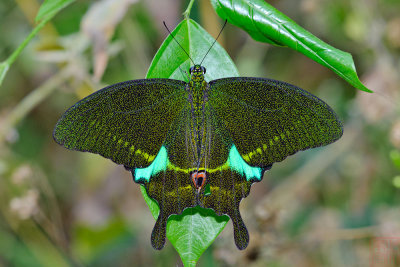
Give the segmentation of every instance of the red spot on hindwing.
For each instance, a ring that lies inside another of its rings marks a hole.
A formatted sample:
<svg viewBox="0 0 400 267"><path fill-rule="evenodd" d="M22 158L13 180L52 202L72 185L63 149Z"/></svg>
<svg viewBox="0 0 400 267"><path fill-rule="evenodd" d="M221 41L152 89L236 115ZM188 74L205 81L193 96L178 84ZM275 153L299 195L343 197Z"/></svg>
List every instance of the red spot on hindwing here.
<svg viewBox="0 0 400 267"><path fill-rule="evenodd" d="M192 180L195 187L198 191L200 191L204 185L206 181L206 172L202 171L198 172L193 172L191 175Z"/></svg>

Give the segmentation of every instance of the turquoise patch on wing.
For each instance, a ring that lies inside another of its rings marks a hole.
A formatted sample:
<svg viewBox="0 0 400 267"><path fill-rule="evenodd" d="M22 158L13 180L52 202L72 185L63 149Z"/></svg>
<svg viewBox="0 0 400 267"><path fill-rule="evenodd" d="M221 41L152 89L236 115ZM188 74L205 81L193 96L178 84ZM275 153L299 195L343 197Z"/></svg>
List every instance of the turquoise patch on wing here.
<svg viewBox="0 0 400 267"><path fill-rule="evenodd" d="M224 165L229 167L232 170L240 174L245 176L247 181L254 179L260 181L262 177L262 168L258 167L253 167L249 165L245 162L240 154L237 149L235 145L233 145L230 150L227 162ZM134 174L135 182L143 181L149 182L151 177L155 176L159 172L167 170L168 166L171 167L168 158L167 150L163 145L153 162L148 167L144 168L136 168Z"/></svg>
<svg viewBox="0 0 400 267"><path fill-rule="evenodd" d="M249 165L245 162L240 154L237 149L235 145L233 145L230 150L230 151L227 163L230 168L240 174L245 176L247 181L251 180L252 179L256 179L260 181L262 177L262 169L259 167L253 167Z"/></svg>
<svg viewBox="0 0 400 267"><path fill-rule="evenodd" d="M148 167L144 168L136 168L135 171L134 175L135 179L135 183L141 180L146 180L144 181L149 182L150 178L160 172L166 170L169 163L167 150L163 145L153 162Z"/></svg>

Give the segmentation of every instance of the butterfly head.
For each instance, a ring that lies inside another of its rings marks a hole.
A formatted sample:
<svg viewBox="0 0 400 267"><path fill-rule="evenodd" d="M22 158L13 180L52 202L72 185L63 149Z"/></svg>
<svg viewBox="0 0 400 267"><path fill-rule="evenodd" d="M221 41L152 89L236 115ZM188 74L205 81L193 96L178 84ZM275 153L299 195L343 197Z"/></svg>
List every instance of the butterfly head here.
<svg viewBox="0 0 400 267"><path fill-rule="evenodd" d="M200 65L195 65L191 67L190 70L191 79L194 81L199 81L204 80L204 75L206 72L206 68Z"/></svg>

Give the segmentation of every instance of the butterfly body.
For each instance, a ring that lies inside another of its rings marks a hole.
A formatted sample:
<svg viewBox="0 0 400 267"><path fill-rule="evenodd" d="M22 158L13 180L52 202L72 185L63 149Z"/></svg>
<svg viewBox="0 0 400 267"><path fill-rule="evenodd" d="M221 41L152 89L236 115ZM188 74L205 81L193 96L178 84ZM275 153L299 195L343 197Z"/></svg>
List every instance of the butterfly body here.
<svg viewBox="0 0 400 267"><path fill-rule="evenodd" d="M190 103L191 127L191 138L193 141L193 146L195 146L195 152L197 159L197 165L199 168L201 164L202 152L203 148L206 137L206 132L205 132L208 114L206 109L207 101L208 87L208 83L204 80L204 76L205 68L198 65L196 65L190 69L191 74L191 78L187 86L188 88L188 103Z"/></svg>
<svg viewBox="0 0 400 267"><path fill-rule="evenodd" d="M343 131L342 124L329 106L321 100L306 91L286 83L269 79L246 77L217 79L208 83L204 80L205 68L196 64L190 69L191 77L189 82L167 79L150 79L129 81L109 86L83 99L67 110L58 122L53 133L54 139L66 148L97 153L122 165L132 172L134 181L144 185L149 196L158 202L160 212L151 236L153 248L160 249L165 245L167 219L173 214L181 214L185 208L199 206L213 209L217 215L227 215L232 219L235 243L239 249L243 249L248 245L249 235L240 215L239 206L241 200L249 194L252 183L261 181L265 171L271 168L272 164L282 160L298 151L329 144L340 138Z"/></svg>

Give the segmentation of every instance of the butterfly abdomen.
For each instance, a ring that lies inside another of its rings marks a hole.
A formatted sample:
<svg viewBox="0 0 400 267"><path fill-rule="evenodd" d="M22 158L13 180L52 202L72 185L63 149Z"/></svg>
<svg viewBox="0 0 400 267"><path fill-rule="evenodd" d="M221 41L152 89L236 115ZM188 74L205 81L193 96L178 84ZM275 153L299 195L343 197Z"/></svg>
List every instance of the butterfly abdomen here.
<svg viewBox="0 0 400 267"><path fill-rule="evenodd" d="M207 180L207 176L206 172L202 171L196 172L198 171L196 171L191 174L192 181L197 191L199 192L205 184Z"/></svg>

